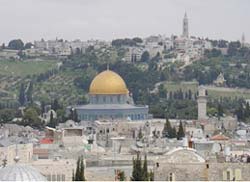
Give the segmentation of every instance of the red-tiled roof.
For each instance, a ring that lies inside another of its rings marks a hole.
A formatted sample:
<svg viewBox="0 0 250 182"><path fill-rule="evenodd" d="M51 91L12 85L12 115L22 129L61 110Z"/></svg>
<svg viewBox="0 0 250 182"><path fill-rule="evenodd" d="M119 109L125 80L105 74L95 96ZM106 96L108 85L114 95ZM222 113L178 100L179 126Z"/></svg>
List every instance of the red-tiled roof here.
<svg viewBox="0 0 250 182"><path fill-rule="evenodd" d="M53 139L49 138L44 138L40 140L40 144L52 144L53 143Z"/></svg>
<svg viewBox="0 0 250 182"><path fill-rule="evenodd" d="M229 140L229 138L222 134L217 134L219 135L215 135L210 138L210 140Z"/></svg>

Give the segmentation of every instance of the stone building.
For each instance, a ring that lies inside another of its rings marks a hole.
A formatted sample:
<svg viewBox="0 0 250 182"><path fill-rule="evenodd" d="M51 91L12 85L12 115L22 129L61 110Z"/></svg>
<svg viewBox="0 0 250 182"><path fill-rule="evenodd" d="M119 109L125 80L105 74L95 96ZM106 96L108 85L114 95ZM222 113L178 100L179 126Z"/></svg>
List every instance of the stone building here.
<svg viewBox="0 0 250 182"><path fill-rule="evenodd" d="M46 177L41 174L38 170L31 166L30 165L22 164L17 163L18 157L16 157L15 160L16 163L12 165L9 165L3 168L0 168L0 181L46 181Z"/></svg>
<svg viewBox="0 0 250 182"><path fill-rule="evenodd" d="M13 159L15 158L16 154L16 149L18 149L18 151L19 159L20 163L28 163L32 160L33 152L33 144L31 143L22 143L16 144L12 142L11 142L7 139L2 139L4 140L0 140L0 167L5 159L7 163L7 164L11 165L15 163Z"/></svg>
<svg viewBox="0 0 250 182"><path fill-rule="evenodd" d="M164 180L171 181L241 181L241 180L245 181L249 180L250 176L249 171L250 163L244 163L238 162L234 163L230 162L213 162L205 159L198 154L196 150L187 148L178 148L172 150L163 157L161 157L157 160L154 168L155 180L158 181L166 181Z"/></svg>
<svg viewBox="0 0 250 182"><path fill-rule="evenodd" d="M72 110L76 109L79 119L85 121L94 121L100 119L111 119L111 120L115 119L136 120L144 120L149 118L148 110L148 106L137 106L133 104L133 100L128 91L126 84L122 78L116 73L108 69L102 72L96 76L93 80L90 85L89 92L89 99L90 103L86 105L68 106L67 108L67 112L69 115Z"/></svg>
<svg viewBox="0 0 250 182"><path fill-rule="evenodd" d="M215 84L213 85L220 86L225 86L226 82L226 81L223 74L221 73L220 73L217 78L213 83Z"/></svg>
<svg viewBox="0 0 250 182"><path fill-rule="evenodd" d="M32 166L38 170L42 175L46 177L47 181L72 181L72 173L76 168L76 160L72 159L63 159L55 158L53 159L47 159L37 160L32 162Z"/></svg>

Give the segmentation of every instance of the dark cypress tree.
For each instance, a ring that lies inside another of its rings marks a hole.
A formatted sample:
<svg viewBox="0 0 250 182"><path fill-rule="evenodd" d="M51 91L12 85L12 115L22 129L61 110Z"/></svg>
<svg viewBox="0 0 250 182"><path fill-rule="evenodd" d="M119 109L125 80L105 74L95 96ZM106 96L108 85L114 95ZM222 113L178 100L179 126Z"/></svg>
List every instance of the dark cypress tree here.
<svg viewBox="0 0 250 182"><path fill-rule="evenodd" d="M41 101L41 110L42 114L45 113L45 102L43 101Z"/></svg>
<svg viewBox="0 0 250 182"><path fill-rule="evenodd" d="M80 181L86 181L84 173L84 166L83 157L81 157L80 166Z"/></svg>
<svg viewBox="0 0 250 182"><path fill-rule="evenodd" d="M183 138L184 136L185 138L185 135L182 123L180 120L179 128L177 134L177 139L179 140Z"/></svg>
<svg viewBox="0 0 250 182"><path fill-rule="evenodd" d="M76 170L75 174L73 170L73 173L72 179L75 181L86 181L84 174L84 168L83 157L81 156L80 158L79 156L76 164Z"/></svg>
<svg viewBox="0 0 250 182"><path fill-rule="evenodd" d="M141 181L148 181L148 176L149 172L148 174L147 161L147 157L145 154L143 166L142 172L143 172L142 176L143 174L142 178L143 180Z"/></svg>
<svg viewBox="0 0 250 182"><path fill-rule="evenodd" d="M143 138L142 129L140 127L138 135L138 139L142 139Z"/></svg>
<svg viewBox="0 0 250 182"><path fill-rule="evenodd" d="M52 104L52 109L56 111L59 109L60 109L60 103L59 105L58 99L54 99L53 103Z"/></svg>
<svg viewBox="0 0 250 182"><path fill-rule="evenodd" d="M176 138L177 136L176 128L174 126L172 129L171 138Z"/></svg>
<svg viewBox="0 0 250 182"><path fill-rule="evenodd" d="M76 171L74 179L76 180L74 181L80 181L80 158L78 158L77 163Z"/></svg>
<svg viewBox="0 0 250 182"><path fill-rule="evenodd" d="M246 102L245 113L244 111L244 116L247 120L250 116L250 107L248 102Z"/></svg>
<svg viewBox="0 0 250 182"><path fill-rule="evenodd" d="M136 166L136 162L133 156L133 167L132 172L131 181L136 181L137 177L137 171Z"/></svg>
<svg viewBox="0 0 250 182"><path fill-rule="evenodd" d="M220 120L220 119L223 115L224 112L223 109L222 105L219 103L217 107L217 112L218 110L217 115L218 119Z"/></svg>
<svg viewBox="0 0 250 182"><path fill-rule="evenodd" d="M154 174L152 170L150 170L149 175L149 181L154 181Z"/></svg>
<svg viewBox="0 0 250 182"><path fill-rule="evenodd" d="M188 99L191 100L192 100L192 92L189 88L188 93Z"/></svg>
<svg viewBox="0 0 250 182"><path fill-rule="evenodd" d="M77 161L77 165L75 175L73 170L73 175L72 179L74 179L74 181L86 181L84 173L84 168L83 157L81 157L83 156L79 157Z"/></svg>
<svg viewBox="0 0 250 182"><path fill-rule="evenodd" d="M73 169L72 176L72 181L75 181L75 176L74 171Z"/></svg>
<svg viewBox="0 0 250 182"><path fill-rule="evenodd" d="M166 122L163 129L162 133L163 137L172 138L176 138L176 131L174 127L173 129L170 123L168 118L166 118Z"/></svg>
<svg viewBox="0 0 250 182"><path fill-rule="evenodd" d="M74 109L73 112L73 119L75 122L79 122L78 118L78 114L76 109Z"/></svg>
<svg viewBox="0 0 250 182"><path fill-rule="evenodd" d="M19 102L22 107L24 105L26 101L25 96L25 90L23 82L20 87L19 94Z"/></svg>
<svg viewBox="0 0 250 182"><path fill-rule="evenodd" d="M244 111L243 105L241 102L240 105L238 109L236 110L236 114L239 121L243 121L244 119L244 113L243 109Z"/></svg>
<svg viewBox="0 0 250 182"><path fill-rule="evenodd" d="M141 160L139 153L138 152L136 160L133 159L133 169L132 174L131 181L143 181L142 175L142 171Z"/></svg>
<svg viewBox="0 0 250 182"><path fill-rule="evenodd" d="M165 122L164 127L162 133L163 137L168 137L169 135L169 133L171 126L168 118L166 118L166 124Z"/></svg>
<svg viewBox="0 0 250 182"><path fill-rule="evenodd" d="M33 83L32 80L29 84L29 86L27 92L27 101L31 103L33 103L33 95L32 97L33 91Z"/></svg>

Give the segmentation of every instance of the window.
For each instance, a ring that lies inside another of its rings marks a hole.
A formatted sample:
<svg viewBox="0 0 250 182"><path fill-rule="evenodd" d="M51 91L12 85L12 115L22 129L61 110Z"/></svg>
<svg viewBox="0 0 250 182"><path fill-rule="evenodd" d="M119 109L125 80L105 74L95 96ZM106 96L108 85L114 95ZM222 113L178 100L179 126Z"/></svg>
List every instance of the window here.
<svg viewBox="0 0 250 182"><path fill-rule="evenodd" d="M61 179L63 181L65 181L65 175L63 173Z"/></svg>
<svg viewBox="0 0 250 182"><path fill-rule="evenodd" d="M47 175L47 180L50 181L51 181L51 175Z"/></svg>
<svg viewBox="0 0 250 182"><path fill-rule="evenodd" d="M227 171L226 174L226 179L229 180L230 180L230 171Z"/></svg>
<svg viewBox="0 0 250 182"><path fill-rule="evenodd" d="M157 169L159 167L159 163L157 161L156 165Z"/></svg>
<svg viewBox="0 0 250 182"><path fill-rule="evenodd" d="M61 175L59 174L57 174L57 181L61 181Z"/></svg>
<svg viewBox="0 0 250 182"><path fill-rule="evenodd" d="M236 169L235 172L235 180L238 181L242 180L241 173L241 169Z"/></svg>
<svg viewBox="0 0 250 182"><path fill-rule="evenodd" d="M56 175L54 173L52 176L52 181L56 181Z"/></svg>

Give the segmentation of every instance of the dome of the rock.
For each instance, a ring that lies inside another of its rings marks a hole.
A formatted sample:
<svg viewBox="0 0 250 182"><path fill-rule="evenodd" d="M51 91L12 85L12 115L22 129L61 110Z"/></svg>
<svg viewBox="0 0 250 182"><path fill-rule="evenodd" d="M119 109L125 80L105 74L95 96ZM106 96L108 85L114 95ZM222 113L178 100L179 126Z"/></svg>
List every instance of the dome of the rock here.
<svg viewBox="0 0 250 182"><path fill-rule="evenodd" d="M89 90L89 94L100 94L105 95L114 94L128 94L128 90L126 84L122 78L116 73L112 71L108 70L102 72L95 77L91 83Z"/></svg>

